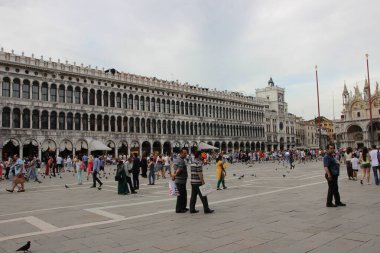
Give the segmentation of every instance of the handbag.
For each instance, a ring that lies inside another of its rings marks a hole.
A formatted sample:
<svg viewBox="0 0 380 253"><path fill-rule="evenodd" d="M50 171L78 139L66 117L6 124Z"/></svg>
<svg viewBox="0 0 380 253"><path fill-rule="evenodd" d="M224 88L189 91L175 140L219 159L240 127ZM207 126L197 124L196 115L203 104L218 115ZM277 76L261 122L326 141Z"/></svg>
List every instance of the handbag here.
<svg viewBox="0 0 380 253"><path fill-rule="evenodd" d="M170 180L169 183L169 196L178 196L180 195L178 191L178 189L174 181Z"/></svg>
<svg viewBox="0 0 380 253"><path fill-rule="evenodd" d="M199 187L200 193L201 191L202 196L206 196L210 194L214 191L212 188L210 183L206 183L202 185Z"/></svg>

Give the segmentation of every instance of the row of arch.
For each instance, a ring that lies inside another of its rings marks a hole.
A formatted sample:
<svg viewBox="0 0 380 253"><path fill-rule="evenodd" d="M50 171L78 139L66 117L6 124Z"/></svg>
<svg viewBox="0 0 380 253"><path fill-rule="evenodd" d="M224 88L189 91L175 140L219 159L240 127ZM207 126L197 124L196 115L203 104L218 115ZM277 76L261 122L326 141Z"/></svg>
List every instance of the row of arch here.
<svg viewBox="0 0 380 253"><path fill-rule="evenodd" d="M227 124L211 123L201 123L185 121L146 118L121 116L97 115L84 113L84 114L69 112L60 112L43 110L41 113L39 110L31 110L27 108L22 110L18 108L14 108L4 107L2 110L2 127L7 128L14 128L62 130L73 130L115 132L123 132L149 134L169 134L192 135L221 136L235 136L258 137L264 137L264 126L247 126Z"/></svg>
<svg viewBox="0 0 380 253"><path fill-rule="evenodd" d="M95 153L90 150L86 139L70 140L71 139L54 140L49 138L40 142L32 138L21 141L16 138L12 138L5 141L3 145L3 157L6 158L14 154L18 154L22 157L27 157L34 156L45 157L49 155L59 155L64 157L69 156ZM189 152L196 152L199 142L195 141L161 141L157 140L152 142L148 141L140 141L136 140L132 141L122 140L118 141L108 140L103 143L112 150L106 152L112 156L127 155L134 153L141 155L162 154L167 154L178 153L180 149L185 148L189 150ZM243 151L245 152L261 150L265 151L265 144L262 142L254 142L210 141L207 143L220 149L217 151L232 152Z"/></svg>
<svg viewBox="0 0 380 253"><path fill-rule="evenodd" d="M146 96L129 94L104 90L90 88L90 89L77 86L68 85L67 87L63 84L58 85L54 83L48 84L46 81L41 84L37 81L30 82L28 79L24 79L22 83L19 78L14 78L12 84L9 77L4 77L2 84L2 97L8 97L38 100L63 103L68 103L119 108L131 110L158 112L173 114L206 117L229 119L247 121L263 122L264 112L242 109L238 109L192 102L177 101L172 99L168 99Z"/></svg>

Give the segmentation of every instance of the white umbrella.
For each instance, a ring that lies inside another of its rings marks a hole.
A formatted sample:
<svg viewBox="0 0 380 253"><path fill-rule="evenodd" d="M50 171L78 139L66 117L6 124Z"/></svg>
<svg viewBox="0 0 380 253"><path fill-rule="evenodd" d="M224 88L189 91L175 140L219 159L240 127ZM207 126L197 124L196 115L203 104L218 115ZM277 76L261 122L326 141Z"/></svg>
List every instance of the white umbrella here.
<svg viewBox="0 0 380 253"><path fill-rule="evenodd" d="M108 151L113 150L101 142L97 140L93 139L92 139L88 141L89 147L91 151Z"/></svg>
<svg viewBox="0 0 380 253"><path fill-rule="evenodd" d="M203 142L200 142L198 145L198 150L218 150L219 148L213 146Z"/></svg>

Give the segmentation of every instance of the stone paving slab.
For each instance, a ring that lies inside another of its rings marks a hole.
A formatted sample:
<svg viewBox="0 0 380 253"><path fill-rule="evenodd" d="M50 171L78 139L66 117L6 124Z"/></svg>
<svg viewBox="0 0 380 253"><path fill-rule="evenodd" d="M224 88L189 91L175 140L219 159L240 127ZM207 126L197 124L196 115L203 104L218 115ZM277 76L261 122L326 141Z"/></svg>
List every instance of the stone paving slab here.
<svg viewBox="0 0 380 253"><path fill-rule="evenodd" d="M379 186L371 185L361 186L359 182L349 181L342 175L339 183L342 199L349 206L336 208L325 208L327 185L323 177L323 170L320 163L296 164L296 170L290 170L280 164L271 162L251 165L237 164L230 165L226 182L228 189L212 193L209 197L210 206L216 210L215 214L203 215L200 199L196 201L201 212L197 214L174 214L175 198L168 196L167 181L160 179L154 187L147 186L147 179L140 179L141 189L137 195L120 196L116 194L116 183L113 179L113 175L108 175L108 179L102 178L104 182L103 190L90 189L91 182L84 181L84 185L78 187L71 173L62 174L62 178L44 178L42 184L26 183L27 193L12 193L0 192L0 222L12 219L31 217L40 224L33 225L26 221L5 223L0 223L0 252L12 252L28 240L32 241L32 252L279 252L379 252L380 245ZM215 186L216 182L214 165L205 168L205 178ZM70 188L65 190L64 184L68 184ZM111 167L107 170L112 172L114 168ZM191 196L188 190L188 201ZM237 178L244 174L243 179ZM5 188L3 182L0 187Z"/></svg>

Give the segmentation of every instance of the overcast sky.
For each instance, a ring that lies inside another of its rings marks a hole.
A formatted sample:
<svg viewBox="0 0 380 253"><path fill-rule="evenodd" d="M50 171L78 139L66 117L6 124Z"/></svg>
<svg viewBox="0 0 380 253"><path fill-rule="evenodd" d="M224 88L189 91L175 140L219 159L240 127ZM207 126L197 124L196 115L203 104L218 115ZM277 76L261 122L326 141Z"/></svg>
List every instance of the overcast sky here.
<svg viewBox="0 0 380 253"><path fill-rule="evenodd" d="M314 66L318 64L321 106L321 114L333 118L333 95L335 99L335 115L338 119L342 108L341 97L344 81L350 90L358 82L361 91L366 76L365 53L369 53L371 88L375 90L375 82L380 79L380 40L379 25L380 0L346 0L342 1L320 0L259 1L251 0L140 0L100 1L68 0L62 1L22 0L0 0L0 45L7 51L14 49L15 53L48 57L100 67L111 68L126 72L169 80L177 80L220 90L240 91L250 95L254 94L256 88L265 87L271 75L275 84L286 89L286 97L290 112L309 120L317 114L315 71Z"/></svg>

